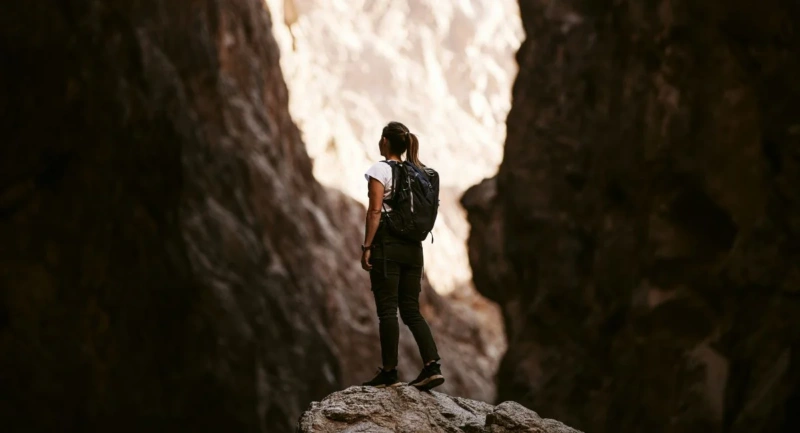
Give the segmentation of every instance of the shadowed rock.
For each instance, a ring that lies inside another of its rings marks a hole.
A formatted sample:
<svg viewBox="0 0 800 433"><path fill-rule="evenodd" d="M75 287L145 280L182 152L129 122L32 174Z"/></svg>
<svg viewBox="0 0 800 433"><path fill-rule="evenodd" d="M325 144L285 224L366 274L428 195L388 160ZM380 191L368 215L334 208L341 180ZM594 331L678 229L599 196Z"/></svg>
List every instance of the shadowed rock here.
<svg viewBox="0 0 800 433"><path fill-rule="evenodd" d="M504 160L496 178L472 189L462 198L472 225L469 249L477 289L503 307L509 347L498 372L498 399L512 400L592 433L764 432L800 431L800 189L800 32L800 5L797 1L661 0L656 1L534 0L519 2L527 37L517 55L521 70L514 86Z"/></svg>
<svg viewBox="0 0 800 433"><path fill-rule="evenodd" d="M342 194L322 187L312 175L312 165L288 108L288 95L263 0L105 2L76 0L68 2L35 1L0 5L0 49L9 64L2 70L6 92L0 101L3 142L0 153L0 418L8 431L193 431L290 432L308 402L365 379L379 361L377 321L367 275L359 266L364 208ZM449 384L454 391L487 388L485 379L473 380L470 371L486 371L486 348L476 344L477 324L459 316L426 285L422 305L441 343L442 357L458 367ZM400 349L407 372L422 363L407 330Z"/></svg>

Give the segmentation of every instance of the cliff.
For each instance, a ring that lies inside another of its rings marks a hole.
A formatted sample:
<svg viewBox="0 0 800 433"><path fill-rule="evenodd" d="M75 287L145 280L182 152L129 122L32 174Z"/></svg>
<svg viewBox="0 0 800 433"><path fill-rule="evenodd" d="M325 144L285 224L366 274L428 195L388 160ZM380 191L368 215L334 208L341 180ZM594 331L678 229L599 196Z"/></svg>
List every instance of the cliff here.
<svg viewBox="0 0 800 433"><path fill-rule="evenodd" d="M379 361L376 319L366 276L358 264L364 209L354 201L317 183L301 137L289 114L287 93L267 11L260 0L165 2L143 0L110 4L89 1L21 3L0 7L0 51L7 63L2 72L6 93L0 100L4 138L0 154L0 417L12 431L136 431L155 430L238 431L291 431L308 402L367 378ZM484 349L472 339L478 325L457 315L426 285L425 307L451 366L451 391L466 394L486 387L486 380L470 374L483 368ZM415 374L418 366L409 334L403 335L404 374Z"/></svg>
<svg viewBox="0 0 800 433"><path fill-rule="evenodd" d="M498 399L516 401L576 427L596 432L794 432L800 423L800 296L800 126L798 122L800 51L797 2L689 1L527 1L519 2L526 38L517 55L520 72L514 86L504 159L497 176L471 189L462 199L473 225L468 248L478 291L502 305L509 347L498 372Z"/></svg>

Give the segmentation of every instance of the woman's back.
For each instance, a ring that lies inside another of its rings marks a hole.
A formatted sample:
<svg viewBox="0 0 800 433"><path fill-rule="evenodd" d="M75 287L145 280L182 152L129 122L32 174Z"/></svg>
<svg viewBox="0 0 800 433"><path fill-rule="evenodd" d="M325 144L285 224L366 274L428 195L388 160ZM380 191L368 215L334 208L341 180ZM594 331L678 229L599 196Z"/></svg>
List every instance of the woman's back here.
<svg viewBox="0 0 800 433"><path fill-rule="evenodd" d="M374 178L382 183L384 187L383 199L384 199L383 205L386 211L391 211L391 206L385 201L391 198L393 190L393 178L392 167L387 161L383 160L375 163L367 169L367 171L363 174L368 182L370 178Z"/></svg>
<svg viewBox="0 0 800 433"><path fill-rule="evenodd" d="M384 190L381 222L372 244L373 248L372 257L376 259L384 259L409 264L422 266L424 262L423 251L421 242L399 237L393 234L388 230L385 222L386 214L392 210L386 200L392 197L392 168L390 164L381 161L372 165L365 173L367 180L374 177L384 185Z"/></svg>

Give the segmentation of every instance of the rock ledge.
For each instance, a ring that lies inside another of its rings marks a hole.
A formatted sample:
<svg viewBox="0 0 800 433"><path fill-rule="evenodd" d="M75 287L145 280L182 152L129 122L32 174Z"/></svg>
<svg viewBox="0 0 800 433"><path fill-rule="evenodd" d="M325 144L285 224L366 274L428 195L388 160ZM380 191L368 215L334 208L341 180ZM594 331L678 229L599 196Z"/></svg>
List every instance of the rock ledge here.
<svg viewBox="0 0 800 433"><path fill-rule="evenodd" d="M298 433L321 433L344 432L352 433L435 432L499 433L508 432L565 433L581 433L553 419L543 419L536 413L515 402L504 402L496 406L481 402L447 395L437 392L421 392L410 386L386 389L355 386L332 394L319 402L313 402L301 418L298 427Z"/></svg>

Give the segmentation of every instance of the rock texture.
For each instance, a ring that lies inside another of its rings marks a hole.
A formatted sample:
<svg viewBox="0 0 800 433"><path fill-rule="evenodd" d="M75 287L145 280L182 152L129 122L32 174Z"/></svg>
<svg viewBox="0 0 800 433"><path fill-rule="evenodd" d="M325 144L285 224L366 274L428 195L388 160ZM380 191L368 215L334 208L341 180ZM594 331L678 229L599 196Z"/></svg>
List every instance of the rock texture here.
<svg viewBox="0 0 800 433"><path fill-rule="evenodd" d="M437 392L421 392L412 387L404 386L390 389L378 389L366 387L352 387L329 396L320 402L314 402L301 418L297 429L298 433L368 432L373 433L432 433L437 432L460 433L508 433L515 432L548 433L581 433L553 419L543 419L536 413L514 402L503 402L496 407L482 402L451 396Z"/></svg>
<svg viewBox="0 0 800 433"><path fill-rule="evenodd" d="M342 194L324 188L313 178L311 162L288 110L288 98L268 15L261 0L166 2L143 0L113 3L78 0L67 3L36 1L0 6L0 51L7 62L2 73L6 93L0 100L4 136L0 154L0 417L9 431L291 431L307 402L368 377L378 361L377 326L367 279L358 262L364 208ZM492 392L488 377L470 373L485 370L486 349L476 342L477 324L457 315L427 286L425 308L451 367L451 391L464 394ZM403 338L404 373L416 374L413 344L407 333Z"/></svg>
<svg viewBox="0 0 800 433"><path fill-rule="evenodd" d="M800 170L800 89L797 78L800 68L800 8L796 2L692 1L529 1L519 2L527 37L517 56L521 69L514 87L505 154L498 176L469 191L463 199L473 226L469 247L477 289L502 305L510 346L498 373L499 398L514 400L575 426L594 432L796 432L800 419Z"/></svg>
<svg viewBox="0 0 800 433"><path fill-rule="evenodd" d="M72 2L69 8L38 1L4 8L1 14L15 24L3 27L3 50L14 62L4 72L11 92L2 109L7 136L0 159L2 165L0 285L3 289L0 370L4 399L2 419L25 422L27 431L119 430L122 416L129 431L145 431L149 427L222 431L288 431L308 400L337 389L342 379L335 348L324 321L326 283L308 267L340 266L340 261L320 251L338 241L332 206L313 179L309 160L287 110L287 95L266 13L258 1L240 0L221 3L205 2L204 7L187 11L180 2L136 1L110 5L87 1Z"/></svg>

